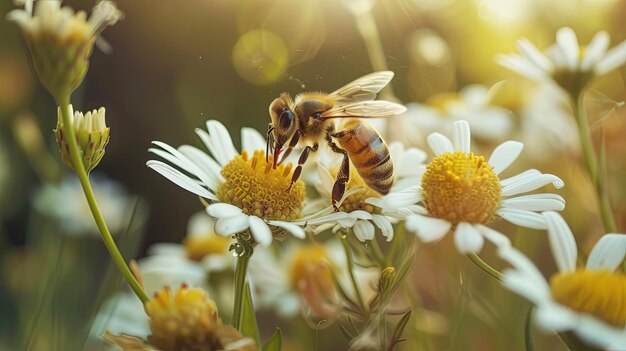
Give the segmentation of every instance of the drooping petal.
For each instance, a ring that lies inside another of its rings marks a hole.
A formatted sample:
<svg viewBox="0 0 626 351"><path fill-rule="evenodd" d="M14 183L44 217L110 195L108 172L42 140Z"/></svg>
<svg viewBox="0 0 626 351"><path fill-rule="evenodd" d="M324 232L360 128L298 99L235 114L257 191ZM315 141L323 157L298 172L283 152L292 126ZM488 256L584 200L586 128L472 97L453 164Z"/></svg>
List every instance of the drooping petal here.
<svg viewBox="0 0 626 351"><path fill-rule="evenodd" d="M541 172L535 169L530 169L509 178L504 179L500 181L502 187L506 187L510 185L525 180L523 179L534 177L541 174Z"/></svg>
<svg viewBox="0 0 626 351"><path fill-rule="evenodd" d="M206 211L210 216L217 218L222 218L235 216L241 214L242 210L238 207L230 204L224 203L214 203L216 204L211 204L207 206Z"/></svg>
<svg viewBox="0 0 626 351"><path fill-rule="evenodd" d="M515 141L506 141L498 146L493 152L488 162L491 164L496 175L507 169L517 158L521 152L524 146L522 143Z"/></svg>
<svg viewBox="0 0 626 351"><path fill-rule="evenodd" d="M531 211L562 211L565 206L565 200L560 195L548 193L536 194L525 195L503 200L500 203L502 207L514 208Z"/></svg>
<svg viewBox="0 0 626 351"><path fill-rule="evenodd" d="M306 236L304 229L300 226L293 223L286 222L282 221L269 221L270 224L284 229L290 233L295 237L300 239L304 239Z"/></svg>
<svg viewBox="0 0 626 351"><path fill-rule="evenodd" d="M482 248L484 243L484 239L480 232L472 224L465 222L460 222L457 226L454 237L456 246L460 253L466 254L467 253L478 253Z"/></svg>
<svg viewBox="0 0 626 351"><path fill-rule="evenodd" d="M551 298L550 287L541 273L533 263L523 254L518 250L512 246L503 246L498 249L498 255L504 260L510 263L514 268L513 272L517 272L523 279L524 283L516 289L513 289L536 303L540 303ZM531 296L524 294L524 290L535 289ZM506 285L506 277L511 270L507 271L504 271L505 283Z"/></svg>
<svg viewBox="0 0 626 351"><path fill-rule="evenodd" d="M407 218L405 225L407 230L415 233L422 242L431 242L439 240L450 231L451 223L446 220L419 215L415 215Z"/></svg>
<svg viewBox="0 0 626 351"><path fill-rule="evenodd" d="M605 74L623 65L626 61L626 40L609 50L605 56L595 65L594 73L598 76Z"/></svg>
<svg viewBox="0 0 626 351"><path fill-rule="evenodd" d="M355 235L359 240L363 242L375 239L375 228L373 224L366 220L357 220L353 227L353 231Z"/></svg>
<svg viewBox="0 0 626 351"><path fill-rule="evenodd" d="M380 228L382 234L386 239L387 243L393 240L394 234L394 229L392 225L387 217L382 215L374 214L373 216L373 220L377 227Z"/></svg>
<svg viewBox="0 0 626 351"><path fill-rule="evenodd" d="M529 228L542 230L547 228L547 226L545 218L539 214L531 211L514 208L501 208L496 211L496 214L508 221L512 223L520 226Z"/></svg>
<svg viewBox="0 0 626 351"><path fill-rule="evenodd" d="M534 316L535 321L539 327L545 330L558 332L573 329L578 321L577 315L567 308L552 302L547 302L538 307Z"/></svg>
<svg viewBox="0 0 626 351"><path fill-rule="evenodd" d="M548 228L549 240L552 253L560 272L567 273L576 270L577 250L576 242L569 227L565 221L557 212L548 211L543 213L543 215L546 220Z"/></svg>
<svg viewBox="0 0 626 351"><path fill-rule="evenodd" d="M249 216L249 222L250 230L256 242L263 246L269 246L272 241L272 234L270 228L264 220L256 216Z"/></svg>
<svg viewBox="0 0 626 351"><path fill-rule="evenodd" d="M234 216L220 218L217 220L215 228L216 233L223 236L229 236L235 234L240 233L249 228L250 221L249 220L248 215L242 213Z"/></svg>
<svg viewBox="0 0 626 351"><path fill-rule="evenodd" d="M460 151L464 153L470 153L471 135L470 127L468 122L464 120L460 120L453 123L453 146L455 151Z"/></svg>
<svg viewBox="0 0 626 351"><path fill-rule="evenodd" d="M511 243L508 237L501 233L495 230L480 224L476 225L475 226L486 239L491 242L499 248L503 248L511 246Z"/></svg>
<svg viewBox="0 0 626 351"><path fill-rule="evenodd" d="M615 270L624 259L626 255L626 234L615 234L614 233L603 235L593 248L587 260L587 269L600 270Z"/></svg>
<svg viewBox="0 0 626 351"><path fill-rule="evenodd" d="M545 79L549 77L549 73L541 69L527 60L519 56L515 55L498 55L496 58L496 62L500 65L524 77L536 80L541 80Z"/></svg>
<svg viewBox="0 0 626 351"><path fill-rule="evenodd" d="M454 152L454 148L452 142L448 138L443 135L439 133L431 133L427 138L428 144L436 156L449 152L450 153Z"/></svg>

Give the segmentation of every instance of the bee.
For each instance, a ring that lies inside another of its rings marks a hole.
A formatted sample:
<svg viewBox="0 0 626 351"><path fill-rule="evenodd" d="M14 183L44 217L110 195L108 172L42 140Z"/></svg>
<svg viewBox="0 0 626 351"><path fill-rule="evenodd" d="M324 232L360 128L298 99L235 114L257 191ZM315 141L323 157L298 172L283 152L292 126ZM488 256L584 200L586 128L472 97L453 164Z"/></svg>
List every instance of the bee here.
<svg viewBox="0 0 626 351"><path fill-rule="evenodd" d="M318 151L320 142L326 142L332 151L343 156L332 191L332 206L338 212L336 204L344 195L350 172L350 160L361 177L369 187L381 194L387 194L393 183L393 165L388 148L385 142L374 128L361 120L362 118L390 117L405 112L406 108L399 104L382 100L374 100L378 92L384 88L393 78L394 73L390 71L381 71L369 74L355 80L329 94L318 92L299 93L293 100L289 94L283 93L270 104L269 111L271 118L267 134L266 157L269 163L269 153L273 150L273 168L282 163L290 154L296 145L305 145L298 159L298 165L294 171L289 188L296 182L310 153ZM282 158L278 158L286 145Z"/></svg>

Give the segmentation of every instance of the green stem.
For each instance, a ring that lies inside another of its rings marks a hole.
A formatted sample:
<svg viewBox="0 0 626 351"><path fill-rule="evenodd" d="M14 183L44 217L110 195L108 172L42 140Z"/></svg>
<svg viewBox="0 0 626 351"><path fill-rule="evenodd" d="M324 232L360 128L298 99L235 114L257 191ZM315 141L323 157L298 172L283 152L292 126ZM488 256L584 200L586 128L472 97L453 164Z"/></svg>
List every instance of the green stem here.
<svg viewBox="0 0 626 351"><path fill-rule="evenodd" d="M99 230L105 245L113 260L131 288L140 300L145 304L149 299L147 295L131 272L119 250L116 245L97 204L95 196L89 180L88 174L85 170L80 152L77 144L75 131L73 125L73 120L69 108L69 96L59 99L63 125L62 124L63 132L67 137L70 156L76 174L79 180L96 224Z"/></svg>
<svg viewBox="0 0 626 351"><path fill-rule="evenodd" d="M482 270L493 278L501 282L502 282L503 278L503 275L497 270L492 267L484 261L477 255L474 253L468 253L467 256L472 262Z"/></svg>
<svg viewBox="0 0 626 351"><path fill-rule="evenodd" d="M374 239L369 241L369 244L372 250L374 257L378 264L381 269L386 267L385 266L385 260L384 255L376 239Z"/></svg>
<svg viewBox="0 0 626 351"><path fill-rule="evenodd" d="M599 168L595 150L593 144L591 133L587 116L583 104L583 93L571 96L575 105L575 115L578 127L582 150L586 168L590 177L596 193L599 205L599 209L604 227L606 233L616 233L616 227L612 209L604 181L600 176L602 173Z"/></svg>
<svg viewBox="0 0 626 351"><path fill-rule="evenodd" d="M243 253L238 256L237 259L235 271L235 298L233 307L232 324L237 330L241 331L242 312L244 292L246 277L247 269L250 257L250 255Z"/></svg>
<svg viewBox="0 0 626 351"><path fill-rule="evenodd" d="M403 241L403 238L405 234L405 228L403 224L399 224L396 231L394 239L392 243L392 245L387 255L386 264L386 266L393 266L394 258L394 256L401 241Z"/></svg>
<svg viewBox="0 0 626 351"><path fill-rule="evenodd" d="M369 313L361 293L354 274L354 264L352 254L348 243L346 238L340 238L339 239L343 246L345 252L348 268L349 275L353 286L358 303L363 313L367 316Z"/></svg>

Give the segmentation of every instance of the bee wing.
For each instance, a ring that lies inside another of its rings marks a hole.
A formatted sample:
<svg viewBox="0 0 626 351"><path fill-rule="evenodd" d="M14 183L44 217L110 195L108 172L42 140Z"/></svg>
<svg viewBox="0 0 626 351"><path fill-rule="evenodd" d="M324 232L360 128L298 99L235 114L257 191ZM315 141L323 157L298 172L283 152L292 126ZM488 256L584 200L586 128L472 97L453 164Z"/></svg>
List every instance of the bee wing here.
<svg viewBox="0 0 626 351"><path fill-rule="evenodd" d="M361 101L373 100L376 96L390 81L395 74L391 71L379 71L361 77L349 83L328 95L334 99L337 105L341 105Z"/></svg>
<svg viewBox="0 0 626 351"><path fill-rule="evenodd" d="M322 113L321 118L345 118L354 117L367 118L388 117L400 114L406 112L406 107L402 105L384 100L373 100L369 101L355 102L335 107Z"/></svg>

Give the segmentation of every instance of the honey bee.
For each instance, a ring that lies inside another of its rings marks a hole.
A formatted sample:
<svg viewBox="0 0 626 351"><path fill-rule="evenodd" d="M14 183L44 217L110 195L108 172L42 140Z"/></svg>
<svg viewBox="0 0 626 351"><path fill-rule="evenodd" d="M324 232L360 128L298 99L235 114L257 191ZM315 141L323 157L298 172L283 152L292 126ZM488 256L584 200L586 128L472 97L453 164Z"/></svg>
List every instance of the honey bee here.
<svg viewBox="0 0 626 351"><path fill-rule="evenodd" d="M344 155L332 191L332 202L334 209L338 211L336 204L343 197L350 173L350 160L361 177L369 187L381 194L387 194L393 183L393 165L387 145L375 129L359 119L365 118L388 117L403 113L407 109L399 104L382 100L374 100L378 92L384 88L393 77L394 73L390 71L381 71L366 75L329 94L318 92L309 92L296 95L293 100L288 93L283 93L270 104L269 111L271 118L267 134L266 158L272 150L274 168L286 159L297 144L306 145L302 151L298 160L298 165L294 171L289 189L301 175L302 168L311 152L316 152L319 148L319 143L325 141L335 153ZM288 146L279 162L279 156L285 145Z"/></svg>

